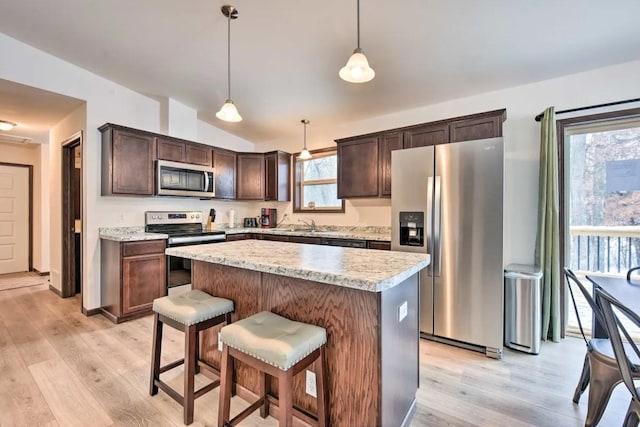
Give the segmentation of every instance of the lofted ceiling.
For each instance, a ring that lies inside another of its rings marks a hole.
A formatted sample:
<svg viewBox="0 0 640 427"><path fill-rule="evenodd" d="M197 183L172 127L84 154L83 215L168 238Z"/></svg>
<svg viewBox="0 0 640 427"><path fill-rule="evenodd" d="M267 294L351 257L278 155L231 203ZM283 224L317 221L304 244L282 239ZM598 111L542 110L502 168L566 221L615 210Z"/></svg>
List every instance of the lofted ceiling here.
<svg viewBox="0 0 640 427"><path fill-rule="evenodd" d="M235 0L231 2L239 11L239 19L231 22L232 97L244 120L233 125L214 118L227 95L227 20L219 11L227 0L120 0L98 1L76 0L22 0L4 2L0 20L1 32L139 92L153 96L170 97L198 110L199 118L257 144L291 134L299 137L299 120L304 117L315 125L327 126L605 66L640 59L640 0L557 0L519 1L507 0L361 0L361 45L377 75L373 81L363 84L350 84L339 79L338 72L356 46L356 0L295 1L291 0Z"/></svg>

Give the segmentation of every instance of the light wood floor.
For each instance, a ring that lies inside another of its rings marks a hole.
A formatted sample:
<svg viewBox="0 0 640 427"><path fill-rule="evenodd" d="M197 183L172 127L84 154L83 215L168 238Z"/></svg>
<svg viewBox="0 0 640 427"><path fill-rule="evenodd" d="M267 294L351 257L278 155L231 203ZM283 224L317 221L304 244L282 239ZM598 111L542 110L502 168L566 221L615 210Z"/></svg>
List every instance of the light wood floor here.
<svg viewBox="0 0 640 427"><path fill-rule="evenodd" d="M78 298L60 299L43 285L0 291L0 426L117 426L182 426L182 408L161 392L154 397L148 396L148 382L152 323L150 317L115 325L101 316L85 317L79 311L80 304ZM428 341L421 341L421 384L418 394L418 408L412 426L582 426L586 413L586 394L579 405L574 405L571 399L582 365L586 347L580 339L568 338L559 344L545 343L538 357L506 350L502 362L489 359L480 354ZM214 390L196 401L194 426L210 426L216 424L218 391ZM620 426L629 401L627 390L621 385L616 390L600 426ZM180 358L183 350L182 334L166 327L164 361ZM274 418L263 420L255 413L244 426L276 426ZM245 407L246 403L235 397L232 411ZM181 372L175 372L172 380L180 385Z"/></svg>

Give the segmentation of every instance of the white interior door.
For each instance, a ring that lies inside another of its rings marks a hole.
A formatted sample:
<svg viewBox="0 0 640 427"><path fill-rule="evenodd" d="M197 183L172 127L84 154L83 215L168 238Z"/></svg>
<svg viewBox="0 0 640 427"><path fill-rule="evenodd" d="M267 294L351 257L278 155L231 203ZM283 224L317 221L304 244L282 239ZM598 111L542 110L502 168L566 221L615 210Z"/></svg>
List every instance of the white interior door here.
<svg viewBox="0 0 640 427"><path fill-rule="evenodd" d="M29 168L0 165L0 274L28 271L29 245Z"/></svg>

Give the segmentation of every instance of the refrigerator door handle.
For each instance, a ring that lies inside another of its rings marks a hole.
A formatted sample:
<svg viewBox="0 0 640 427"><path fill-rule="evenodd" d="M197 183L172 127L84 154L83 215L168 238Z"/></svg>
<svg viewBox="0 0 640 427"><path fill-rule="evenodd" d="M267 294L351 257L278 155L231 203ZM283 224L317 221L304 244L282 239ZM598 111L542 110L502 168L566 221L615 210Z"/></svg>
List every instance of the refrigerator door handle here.
<svg viewBox="0 0 640 427"><path fill-rule="evenodd" d="M433 251L434 247L433 232L433 187L434 185L432 176L429 176L427 182L427 204L425 226L425 233L426 247L427 253L431 255L433 260ZM433 263L430 263L427 268L428 275L433 277Z"/></svg>
<svg viewBox="0 0 640 427"><path fill-rule="evenodd" d="M433 274L435 277L439 277L441 273L442 251L442 237L441 233L442 227L442 220L441 216L442 210L442 187L441 176L436 176L435 179L433 214L433 243L434 247L433 254Z"/></svg>

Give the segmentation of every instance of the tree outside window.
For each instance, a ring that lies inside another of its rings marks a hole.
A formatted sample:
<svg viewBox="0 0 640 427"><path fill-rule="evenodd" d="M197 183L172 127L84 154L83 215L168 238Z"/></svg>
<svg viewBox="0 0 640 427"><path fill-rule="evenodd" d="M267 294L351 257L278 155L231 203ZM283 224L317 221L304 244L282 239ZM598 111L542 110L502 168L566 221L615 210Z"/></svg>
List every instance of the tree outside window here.
<svg viewBox="0 0 640 427"><path fill-rule="evenodd" d="M294 212L344 212L344 201L337 198L337 154L335 148L324 149L311 151L313 157L308 160L299 159L299 154L294 154L295 172L294 205Z"/></svg>

